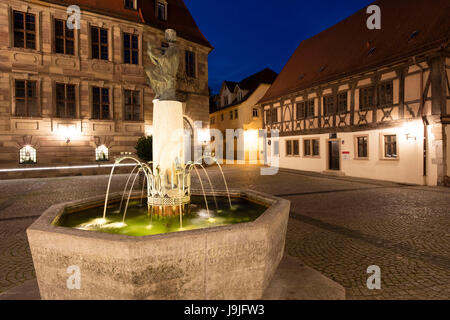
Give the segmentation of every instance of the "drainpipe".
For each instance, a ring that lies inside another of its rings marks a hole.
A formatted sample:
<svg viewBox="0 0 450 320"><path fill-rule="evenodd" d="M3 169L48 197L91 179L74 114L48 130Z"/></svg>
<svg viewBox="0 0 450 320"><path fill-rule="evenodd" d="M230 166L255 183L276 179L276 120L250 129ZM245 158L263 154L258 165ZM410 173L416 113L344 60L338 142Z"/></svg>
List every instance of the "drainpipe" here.
<svg viewBox="0 0 450 320"><path fill-rule="evenodd" d="M414 64L420 69L420 104L419 109L421 113L421 117L423 122L424 128L423 152L423 169L424 185L427 185L427 179L426 181L427 173L427 157L428 149L427 151L428 136L428 132L427 128L429 124L429 122L427 118L424 113L424 109L425 99L423 91L424 90L423 85L424 87L424 70L422 66L417 62L416 56L414 56L413 59Z"/></svg>

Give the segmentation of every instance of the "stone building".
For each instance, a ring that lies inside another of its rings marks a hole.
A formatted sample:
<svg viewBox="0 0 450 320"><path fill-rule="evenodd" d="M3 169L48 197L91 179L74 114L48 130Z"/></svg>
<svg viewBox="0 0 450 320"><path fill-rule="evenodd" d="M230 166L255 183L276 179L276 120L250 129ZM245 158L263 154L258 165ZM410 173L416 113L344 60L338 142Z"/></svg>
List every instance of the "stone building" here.
<svg viewBox="0 0 450 320"><path fill-rule="evenodd" d="M424 185L443 185L450 174L450 102L449 85L450 63L449 43L450 27L450 3L445 0L436 0L431 3L425 0L381 0L373 3L381 8L381 29L369 30L366 23L369 16L365 8L332 27L301 43L274 83L259 103L264 113L264 127L271 131L278 130L280 138L269 140L270 147L269 161L279 157L279 167Z"/></svg>
<svg viewBox="0 0 450 320"><path fill-rule="evenodd" d="M242 129L243 135L241 142L243 143L242 154L238 157L238 139L234 145L234 159L226 159L231 161L238 160L244 161L247 163L255 163L259 160L264 160L260 153L263 151L262 140L259 136L259 130L262 129L262 116L259 109L256 104L265 94L277 76L277 73L269 69L265 69L255 74L250 76L239 82L224 81L219 94L211 99L210 106L210 128L219 130L226 144L226 130L230 129L234 130L238 129ZM226 145L223 147L224 159L227 152ZM216 154L216 157L222 158L221 155Z"/></svg>
<svg viewBox="0 0 450 320"><path fill-rule="evenodd" d="M185 104L185 127L192 129L195 121L200 121L207 127L209 122L208 65L208 55L213 48L202 34L182 0L99 0L94 2L87 0L5 0L0 3L0 168L90 164L103 161L113 161L116 155L133 152L138 137L152 133L152 102L154 95L147 81L144 69L150 62L146 54L147 42L159 51L165 48L164 29L171 28L177 31L181 57L178 78L178 95ZM81 8L79 28L71 29L66 22L68 18L73 24L76 11L67 11L70 4Z"/></svg>

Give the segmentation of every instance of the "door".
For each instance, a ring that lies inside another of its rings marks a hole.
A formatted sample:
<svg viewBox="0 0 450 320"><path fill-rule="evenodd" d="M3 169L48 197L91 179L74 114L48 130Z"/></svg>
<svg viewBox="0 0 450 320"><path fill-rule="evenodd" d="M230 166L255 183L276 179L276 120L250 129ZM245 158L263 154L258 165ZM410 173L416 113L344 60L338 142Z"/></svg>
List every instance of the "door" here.
<svg viewBox="0 0 450 320"><path fill-rule="evenodd" d="M335 170L339 171L340 169L340 158L339 141L329 141L329 149L328 147L329 153L329 169L331 170Z"/></svg>

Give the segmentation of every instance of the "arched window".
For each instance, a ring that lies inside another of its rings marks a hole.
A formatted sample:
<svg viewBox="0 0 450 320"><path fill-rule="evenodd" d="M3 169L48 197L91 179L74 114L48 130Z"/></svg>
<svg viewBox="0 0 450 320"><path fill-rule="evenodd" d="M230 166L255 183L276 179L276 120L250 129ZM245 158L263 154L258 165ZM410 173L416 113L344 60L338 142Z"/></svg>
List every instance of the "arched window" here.
<svg viewBox="0 0 450 320"><path fill-rule="evenodd" d="M36 159L36 149L28 145L20 149L19 154L19 163L22 164L34 164L37 162Z"/></svg>
<svg viewBox="0 0 450 320"><path fill-rule="evenodd" d="M97 147L95 151L96 159L96 161L109 161L109 150L106 146L102 145L102 146Z"/></svg>

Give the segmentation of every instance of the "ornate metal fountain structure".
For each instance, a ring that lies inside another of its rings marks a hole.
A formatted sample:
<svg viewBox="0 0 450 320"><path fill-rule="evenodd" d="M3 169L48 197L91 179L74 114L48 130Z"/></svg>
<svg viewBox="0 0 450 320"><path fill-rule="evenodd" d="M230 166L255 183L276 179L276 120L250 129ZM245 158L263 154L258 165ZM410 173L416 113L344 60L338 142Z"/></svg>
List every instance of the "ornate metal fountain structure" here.
<svg viewBox="0 0 450 320"><path fill-rule="evenodd" d="M133 157L121 157L116 160L116 165L126 160L133 160L136 164L126 184L120 210L132 176L135 173L143 175L142 198L144 194L144 189L148 190L147 195L149 211L164 215L184 214L183 206L190 203L191 185L191 173L194 169L199 177L207 207L206 196L201 178L197 168L202 168L209 183L211 190L214 190L208 174L202 164L203 158L196 162L185 163L184 146L183 103L177 100L176 93L177 74L179 65L179 50L176 43L177 39L176 32L171 29L165 30L165 36L168 46L162 53L156 53L149 42L147 46L147 54L153 65L145 68L149 82L155 94L155 100L153 100L153 162L145 163ZM136 175L129 188L128 199L125 206L124 221L130 198L138 175ZM115 166L114 165L110 176L106 198L103 219L105 219L106 215L110 185ZM228 188L223 172L219 164L227 192ZM214 161L218 163L214 158L208 157ZM231 202L229 197L230 207Z"/></svg>

